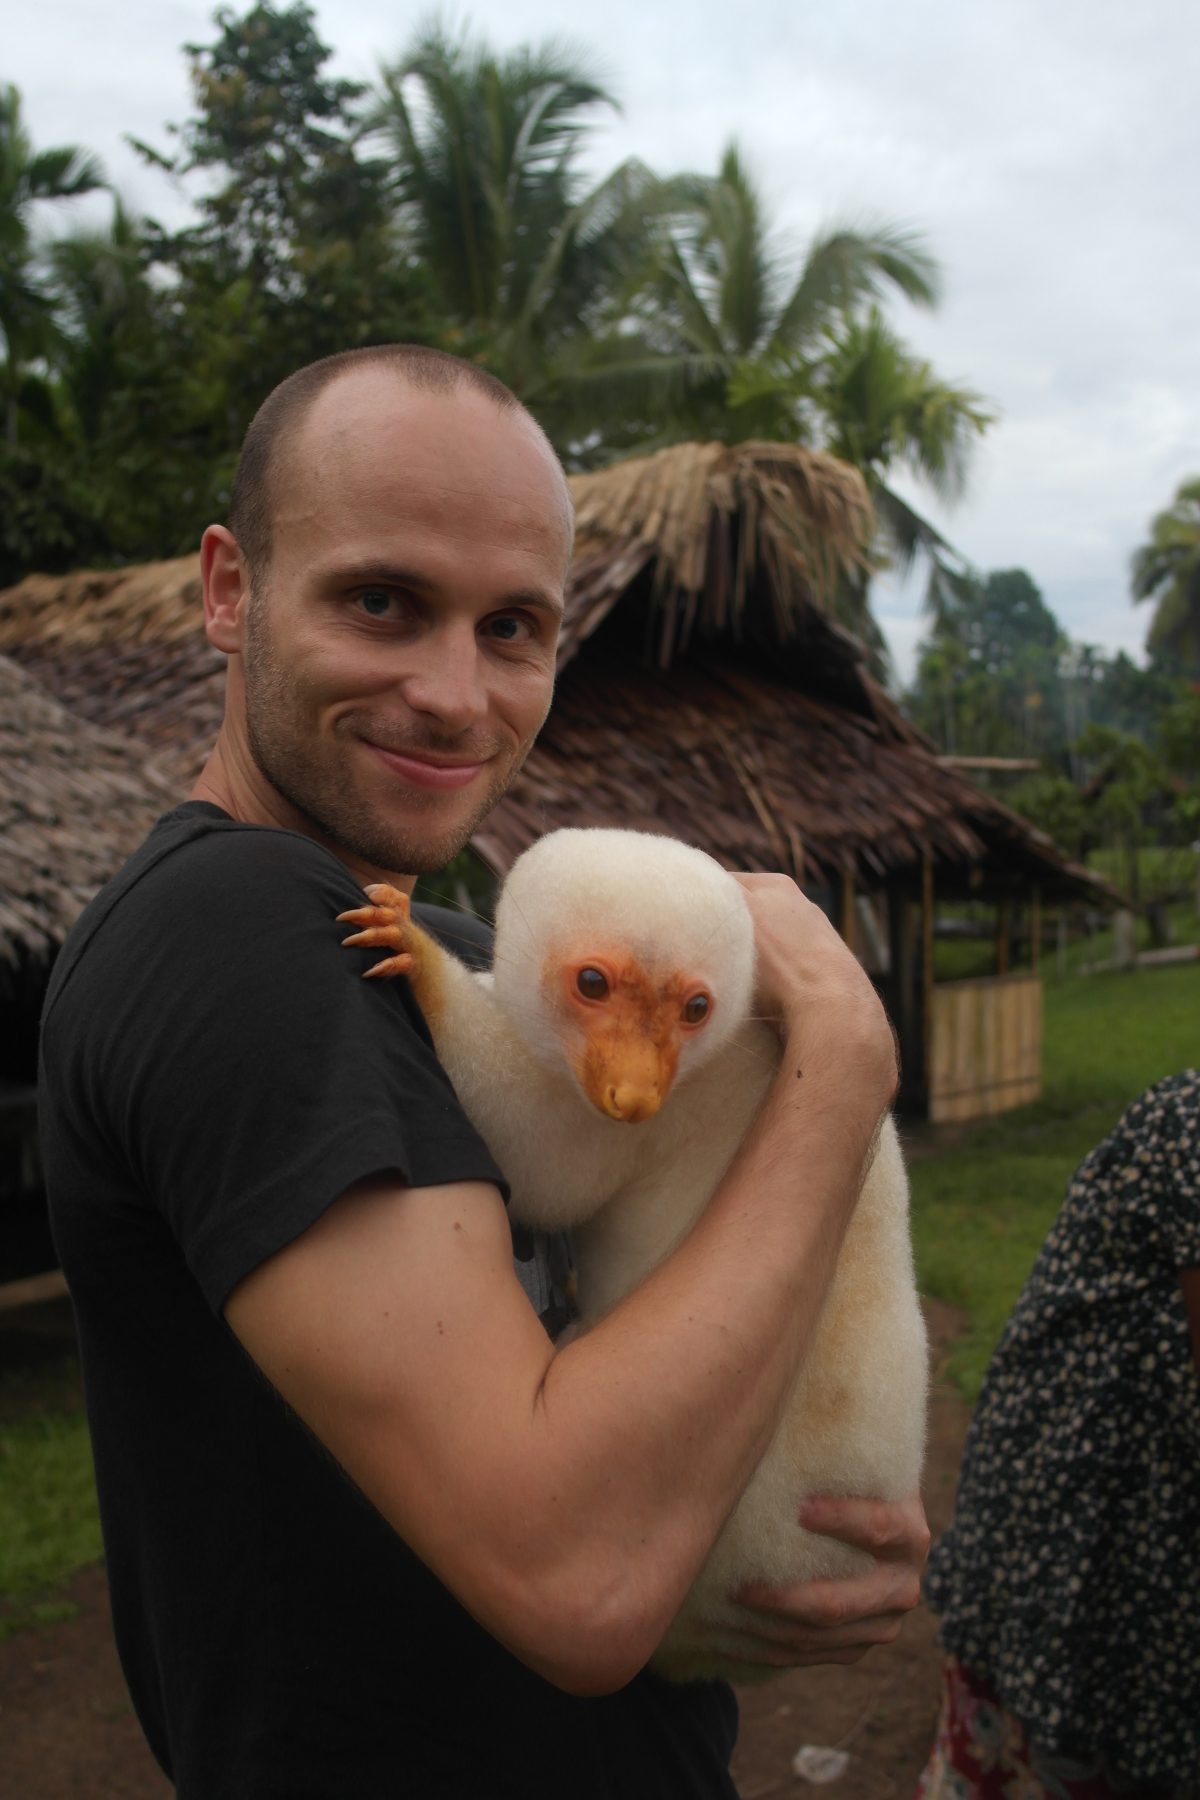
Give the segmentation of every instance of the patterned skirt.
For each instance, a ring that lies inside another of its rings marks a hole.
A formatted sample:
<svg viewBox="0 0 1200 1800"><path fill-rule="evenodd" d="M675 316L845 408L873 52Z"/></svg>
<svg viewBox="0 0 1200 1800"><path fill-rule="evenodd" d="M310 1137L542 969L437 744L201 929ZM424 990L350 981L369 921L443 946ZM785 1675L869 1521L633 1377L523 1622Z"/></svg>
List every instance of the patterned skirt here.
<svg viewBox="0 0 1200 1800"><path fill-rule="evenodd" d="M1096 1766L1068 1760L1031 1743L1022 1723L1001 1704L987 1686L953 1657L945 1658L942 1703L933 1753L917 1785L915 1800L1185 1800L1182 1790L1134 1785L1115 1785Z"/></svg>

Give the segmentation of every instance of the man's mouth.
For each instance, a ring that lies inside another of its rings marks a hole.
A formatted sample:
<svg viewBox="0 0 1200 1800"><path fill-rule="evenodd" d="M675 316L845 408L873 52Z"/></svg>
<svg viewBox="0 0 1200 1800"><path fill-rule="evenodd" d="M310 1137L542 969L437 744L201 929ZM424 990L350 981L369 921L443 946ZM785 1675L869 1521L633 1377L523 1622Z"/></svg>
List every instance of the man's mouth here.
<svg viewBox="0 0 1200 1800"><path fill-rule="evenodd" d="M367 740L363 740L380 761L406 785L444 791L466 787L486 765L485 760L466 760L423 751L394 751Z"/></svg>

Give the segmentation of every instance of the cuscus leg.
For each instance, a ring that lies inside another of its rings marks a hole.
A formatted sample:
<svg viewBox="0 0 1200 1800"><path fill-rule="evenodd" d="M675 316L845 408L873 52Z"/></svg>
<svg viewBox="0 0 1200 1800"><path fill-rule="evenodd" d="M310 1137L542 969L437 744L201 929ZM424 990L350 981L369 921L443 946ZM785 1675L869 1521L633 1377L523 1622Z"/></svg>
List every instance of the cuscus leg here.
<svg viewBox="0 0 1200 1800"><path fill-rule="evenodd" d="M373 904L339 914L338 921L361 927L356 933L343 940L343 947L383 947L393 952L363 972L365 977L390 977L409 974L413 965L410 931L410 902L408 896L388 884L373 884L364 890Z"/></svg>

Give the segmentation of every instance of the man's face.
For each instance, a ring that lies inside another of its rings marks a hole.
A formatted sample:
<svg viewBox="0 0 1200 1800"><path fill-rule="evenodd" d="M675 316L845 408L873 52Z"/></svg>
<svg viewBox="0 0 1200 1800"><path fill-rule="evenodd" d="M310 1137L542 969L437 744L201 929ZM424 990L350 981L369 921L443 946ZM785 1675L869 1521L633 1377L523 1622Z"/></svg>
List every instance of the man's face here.
<svg viewBox="0 0 1200 1800"><path fill-rule="evenodd" d="M568 501L553 457L521 414L499 411L486 396L465 387L448 394L422 392L380 371L347 374L321 393L273 470L273 555L249 606L243 659L244 727L253 762L284 805L273 810L373 870L414 874L437 870L453 856L511 783L548 711L569 549Z"/></svg>

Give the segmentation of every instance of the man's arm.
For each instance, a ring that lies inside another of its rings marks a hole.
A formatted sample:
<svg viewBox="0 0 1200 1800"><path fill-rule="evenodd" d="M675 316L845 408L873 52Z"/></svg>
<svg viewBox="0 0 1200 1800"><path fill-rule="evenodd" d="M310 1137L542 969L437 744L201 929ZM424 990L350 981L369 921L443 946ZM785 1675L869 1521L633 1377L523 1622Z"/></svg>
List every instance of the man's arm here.
<svg viewBox="0 0 1200 1800"><path fill-rule="evenodd" d="M782 1018L787 1048L764 1112L702 1218L679 1249L600 1324L558 1352L545 1338L512 1273L510 1233L497 1193L482 1183L408 1191L382 1177L346 1195L314 1226L244 1280L226 1303L227 1319L258 1364L398 1532L493 1635L544 1676L575 1693L619 1687L649 1659L767 1444L817 1317L896 1070L890 1032L868 981L821 914L782 878L748 878L767 998Z"/></svg>

